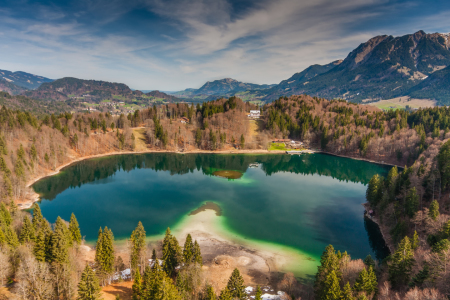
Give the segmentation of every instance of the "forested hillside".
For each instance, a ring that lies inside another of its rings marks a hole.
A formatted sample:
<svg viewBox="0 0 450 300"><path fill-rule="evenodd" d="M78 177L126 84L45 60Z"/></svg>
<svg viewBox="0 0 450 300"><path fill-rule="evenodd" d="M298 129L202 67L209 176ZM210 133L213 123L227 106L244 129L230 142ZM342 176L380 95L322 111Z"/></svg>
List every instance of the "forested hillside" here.
<svg viewBox="0 0 450 300"><path fill-rule="evenodd" d="M124 257L117 257L112 249L113 234L107 227L101 230L94 263L86 267L80 260L82 247L78 247L80 236L75 216L68 225L59 218L53 228L40 216L37 206L32 220L26 212L18 210L15 200L19 203L31 195L26 183L78 158L107 153L134 152L140 142L145 143L145 151L164 150L175 150L179 151L258 148L265 150L272 138L293 138L331 153L407 165L402 171L394 167L385 180L375 175L368 184L367 199L375 219L380 225L388 244L393 252L385 262L374 262L370 257L365 260L352 260L347 254L337 252L330 246L324 252L313 292L309 285L301 285L288 276L284 288L288 294L305 299L365 299L391 299L406 298L415 293L421 299L441 299L450 293L447 289L450 245L448 232L450 204L448 200L449 183L450 145L449 139L450 108L421 109L413 112L399 110L384 112L374 107L340 101L333 101L307 96L282 97L261 108L263 115L258 133L257 143L249 142L251 138L247 111L258 108L235 97L208 102L202 105L174 104L155 106L126 115L112 116L107 113L57 114L36 116L32 113L3 107L0 111L0 191L2 202L0 218L0 280L16 280L13 292L24 299L65 299L89 292L98 295L98 284L106 285L111 283L111 273L124 269L124 261L132 265L134 283L133 292L138 299L154 299L154 291L163 291L170 295L169 299L217 299L210 287L192 282L198 279L198 260L193 264L185 264L181 270L174 271L175 266L196 256L187 257L169 231L166 236L165 254L155 256L164 260L162 268L138 268L137 261L152 256L140 253L141 241ZM219 299L245 298L242 289L242 280L237 270ZM141 225L129 237L132 244L145 234ZM314 173L318 172L346 180L339 173L311 169ZM269 162L262 162L267 173L278 172ZM192 161L192 167L204 166L204 172L208 172L207 162ZM196 244L191 241L185 245L185 249L194 249ZM43 287L31 294L31 285ZM63 187L54 186L55 195ZM138 140L137 134L143 134L144 141ZM4 99L18 99L5 94ZM243 162L237 162L236 169L241 168ZM289 167L290 172L296 172L295 167ZM88 173L82 176L102 176ZM150 167L157 162L148 162ZM158 162L158 168L165 168Z"/></svg>

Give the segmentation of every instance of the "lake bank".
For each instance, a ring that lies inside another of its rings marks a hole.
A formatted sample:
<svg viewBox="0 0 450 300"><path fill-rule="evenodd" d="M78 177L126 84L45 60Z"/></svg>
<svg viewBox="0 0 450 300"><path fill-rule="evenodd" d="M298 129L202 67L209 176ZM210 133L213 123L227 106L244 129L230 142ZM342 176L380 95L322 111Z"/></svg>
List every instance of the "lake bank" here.
<svg viewBox="0 0 450 300"><path fill-rule="evenodd" d="M118 155L135 154L167 153L180 154L235 154L284 154L287 152L283 150L261 150L263 149L255 150L219 150L213 151L196 149L184 152L165 150L158 150L151 149L144 151L118 151L85 156L74 158L68 162L59 166L54 170L49 170L29 180L25 186L29 189L24 193L24 197L20 199L14 199L20 209L30 209L34 203L39 201L40 195L31 190L30 187L39 180L58 174L63 169L79 162L94 158L99 158ZM394 166L401 167L401 166L390 163L376 161L359 157L341 155L319 150L314 150L314 153L321 153L338 157L346 158L363 161L386 166Z"/></svg>

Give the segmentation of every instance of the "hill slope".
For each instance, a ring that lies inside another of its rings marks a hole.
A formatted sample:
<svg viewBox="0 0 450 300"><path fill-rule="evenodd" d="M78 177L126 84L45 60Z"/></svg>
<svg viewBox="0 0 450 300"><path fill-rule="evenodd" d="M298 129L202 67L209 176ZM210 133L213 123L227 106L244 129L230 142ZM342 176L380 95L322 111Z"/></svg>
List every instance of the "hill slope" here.
<svg viewBox="0 0 450 300"><path fill-rule="evenodd" d="M4 91L12 95L15 95L20 94L25 91L28 90L24 88L16 85L4 79L0 79L0 91Z"/></svg>
<svg viewBox="0 0 450 300"><path fill-rule="evenodd" d="M206 82L203 86L198 89L194 89L190 88L185 90L173 93L173 95L180 97L191 97L193 98L210 100L224 96L229 97L234 95L240 92L249 91L257 91L271 88L276 85L272 85L262 84L263 85L242 82L229 78L224 78L224 79Z"/></svg>
<svg viewBox="0 0 450 300"><path fill-rule="evenodd" d="M262 100L271 101L282 95L301 94L305 93L327 98L342 98L356 102L360 102L364 99L386 99L404 95L414 86L418 84L429 75L450 65L450 58L449 43L445 36L437 33L427 34L422 31L400 37L396 37L384 35L375 37L362 44L350 53L343 62L326 72L312 78L307 82L303 80L289 84L285 80L271 90Z"/></svg>
<svg viewBox="0 0 450 300"><path fill-rule="evenodd" d="M0 79L3 79L20 87L28 89L34 89L38 88L42 84L48 82L52 82L53 80L45 77L32 74L20 71L14 72L9 71L5 70L0 70Z"/></svg>
<svg viewBox="0 0 450 300"><path fill-rule="evenodd" d="M425 99L435 99L439 101L441 105L450 105L450 65L444 69L435 72L430 75L420 83L412 88L408 91L408 95L414 98Z"/></svg>

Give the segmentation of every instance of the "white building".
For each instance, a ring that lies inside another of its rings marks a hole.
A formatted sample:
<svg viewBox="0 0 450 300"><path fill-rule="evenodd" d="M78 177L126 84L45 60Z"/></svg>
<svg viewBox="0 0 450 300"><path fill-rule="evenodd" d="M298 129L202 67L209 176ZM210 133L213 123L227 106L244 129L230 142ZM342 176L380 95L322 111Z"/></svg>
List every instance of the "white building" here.
<svg viewBox="0 0 450 300"><path fill-rule="evenodd" d="M249 112L248 117L253 118L259 118L260 116L260 110L250 110L250 114Z"/></svg>

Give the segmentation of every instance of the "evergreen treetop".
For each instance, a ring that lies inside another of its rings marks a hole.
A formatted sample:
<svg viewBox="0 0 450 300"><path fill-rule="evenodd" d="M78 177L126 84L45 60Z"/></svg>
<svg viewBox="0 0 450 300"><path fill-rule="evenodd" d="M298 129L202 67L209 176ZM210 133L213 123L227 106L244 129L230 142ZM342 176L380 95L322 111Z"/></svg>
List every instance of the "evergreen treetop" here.
<svg viewBox="0 0 450 300"><path fill-rule="evenodd" d="M238 269L236 268L235 268L232 273L228 281L227 286L227 287L231 294L233 298L244 299L246 299L246 295L247 296L245 292L244 281Z"/></svg>
<svg viewBox="0 0 450 300"><path fill-rule="evenodd" d="M77 300L96 300L101 299L101 292L100 294L101 289L97 278L92 269L87 264L81 276L80 281L78 285L78 295Z"/></svg>

